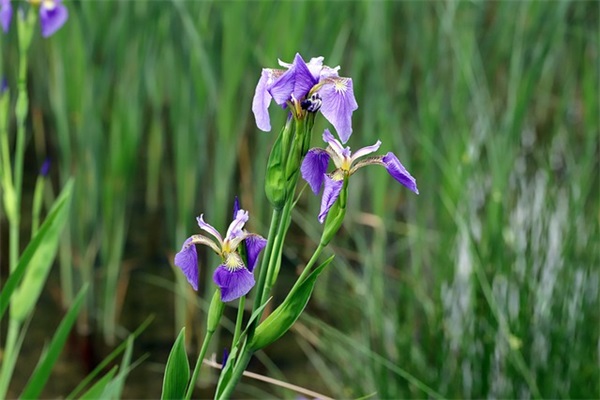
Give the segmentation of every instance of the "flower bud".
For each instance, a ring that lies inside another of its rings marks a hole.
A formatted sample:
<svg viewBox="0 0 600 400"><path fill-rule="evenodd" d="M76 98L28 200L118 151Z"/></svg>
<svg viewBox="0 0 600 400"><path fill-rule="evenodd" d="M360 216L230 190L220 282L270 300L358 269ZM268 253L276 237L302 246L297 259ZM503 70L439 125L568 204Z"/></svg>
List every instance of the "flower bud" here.
<svg viewBox="0 0 600 400"><path fill-rule="evenodd" d="M221 301L221 290L217 289L214 293L213 297L210 304L207 319L207 332L214 332L219 324L223 311L225 303Z"/></svg>

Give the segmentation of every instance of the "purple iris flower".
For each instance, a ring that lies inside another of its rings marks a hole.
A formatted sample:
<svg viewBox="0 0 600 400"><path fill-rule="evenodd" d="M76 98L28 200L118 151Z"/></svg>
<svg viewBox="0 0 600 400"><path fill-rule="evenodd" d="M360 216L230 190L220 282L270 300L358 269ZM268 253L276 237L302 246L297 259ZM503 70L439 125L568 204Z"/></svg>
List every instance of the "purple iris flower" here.
<svg viewBox="0 0 600 400"><path fill-rule="evenodd" d="M0 24L4 32L8 32L13 12L11 2L10 0L0 0Z"/></svg>
<svg viewBox="0 0 600 400"><path fill-rule="evenodd" d="M39 174L43 177L47 177L50 171L51 161L49 157L47 157L44 161L40 169Z"/></svg>
<svg viewBox="0 0 600 400"><path fill-rule="evenodd" d="M215 240L202 235L193 235L185 241L181 250L175 257L175 265L181 269L194 290L198 290L198 263L195 245L200 244L208 246L221 257L222 263L216 270L213 276L213 280L221 288L221 301L228 302L247 294L255 284L254 277L252 273L256 265L260 253L266 245L267 241L260 235L249 233L243 228L249 217L247 211L241 209L236 212L234 220L230 225L224 238L213 226L205 222L202 214L197 220L199 227L214 237ZM245 243L247 266L237 250L237 249L243 241Z"/></svg>
<svg viewBox="0 0 600 400"><path fill-rule="evenodd" d="M279 61L280 65L287 69L263 69L255 91L252 107L258 128L264 131L270 131L271 127L268 109L272 100L284 108L289 105L297 118L301 118L307 113L320 111L336 130L343 143L348 140L352 132L352 126L351 119L353 111L358 108L354 95L352 79L338 76L339 66L334 68L323 65L323 57L312 58L307 64L299 54L297 54L291 64Z"/></svg>
<svg viewBox="0 0 600 400"><path fill-rule="evenodd" d="M362 167L371 164L383 165L390 175L399 182L415 193L419 193L416 185L416 181L393 153L389 152L383 156L374 156L358 161L357 160L378 150L381 144L379 140L373 145L361 148L353 154L349 147L344 147L326 128L322 138L328 145L327 149L316 148L310 149L304 158L301 168L301 173L315 194L318 194L322 186L324 186L320 212L318 218L319 222L323 223L330 209L339 196L343 186L343 181ZM326 173L330 158L334 162L336 169L330 173Z"/></svg>
<svg viewBox="0 0 600 400"><path fill-rule="evenodd" d="M40 6L39 12L42 37L49 37L64 25L68 18L68 9L62 4L62 0L42 0Z"/></svg>
<svg viewBox="0 0 600 400"><path fill-rule="evenodd" d="M31 0L30 2L35 5L39 5L39 12L41 32L43 37L49 37L64 25L68 18L68 9L62 4L62 0ZM0 0L0 24L4 32L8 32L12 16L12 9L11 0Z"/></svg>

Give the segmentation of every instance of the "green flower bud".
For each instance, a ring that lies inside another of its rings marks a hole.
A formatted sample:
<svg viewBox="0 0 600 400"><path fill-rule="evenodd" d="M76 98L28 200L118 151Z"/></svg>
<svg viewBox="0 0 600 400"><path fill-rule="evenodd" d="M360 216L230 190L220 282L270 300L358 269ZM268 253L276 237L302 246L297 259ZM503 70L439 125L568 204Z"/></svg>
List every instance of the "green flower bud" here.
<svg viewBox="0 0 600 400"><path fill-rule="evenodd" d="M214 294L210 304L207 319L207 332L214 332L218 326L224 309L225 303L222 302L220 296L221 296L220 289L217 289Z"/></svg>
<svg viewBox="0 0 600 400"><path fill-rule="evenodd" d="M265 180L265 192L268 200L275 209L282 209L285 203L286 197L286 185L285 168L292 126L288 121L282 130L274 144L270 154L267 166Z"/></svg>

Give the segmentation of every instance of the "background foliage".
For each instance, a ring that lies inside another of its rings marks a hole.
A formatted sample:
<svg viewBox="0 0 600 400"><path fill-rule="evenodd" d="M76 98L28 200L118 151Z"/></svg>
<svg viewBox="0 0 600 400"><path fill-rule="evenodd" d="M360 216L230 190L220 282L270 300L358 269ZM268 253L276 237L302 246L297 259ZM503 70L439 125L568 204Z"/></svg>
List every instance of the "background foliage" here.
<svg viewBox="0 0 600 400"><path fill-rule="evenodd" d="M122 327L132 329L147 316L134 314L146 305L175 311L175 321L166 317L149 328L154 341L172 343L186 319L190 296L180 275L164 273L185 238L197 230L193 219L203 211L218 228L226 226L235 194L252 214L252 230L266 234L268 206L264 199L262 175L274 134L257 130L249 107L261 67L276 67L277 57L289 62L298 51L306 58L323 55L328 66L342 65L341 75L352 77L359 108L353 117L354 133L348 145L357 148L382 140L382 151L394 151L419 182L419 197L392 183L384 170L365 169L352 178L346 227L334 242L335 262L319 282L308 314L270 355L277 362L290 347L302 350L290 363L303 366L304 374L287 376L263 357L269 373L337 397L423 397L414 378L447 397L598 397L600 211L598 206L599 130L598 111L599 8L597 2L469 2L181 1L69 1L70 21L51 40L35 40L30 59L31 119L28 160L29 177L33 178L45 157L50 156L55 187L75 176L70 223L62 239L56 279L62 304L67 307L85 283L90 284L79 332L100 332L108 344L125 337ZM318 199L305 191L285 251L287 276L304 263L319 236ZM3 71L13 85L16 71L15 31L1 37ZM271 109L275 130L285 120L284 111ZM159 380L166 357L147 373ZM146 283L145 292L134 297L136 276ZM151 393L138 392L132 396L157 397L161 385ZM256 388L244 387L245 395L260 395ZM315 133L327 126L320 117ZM2 235L2 264L7 246ZM133 317L120 313L134 309Z"/></svg>

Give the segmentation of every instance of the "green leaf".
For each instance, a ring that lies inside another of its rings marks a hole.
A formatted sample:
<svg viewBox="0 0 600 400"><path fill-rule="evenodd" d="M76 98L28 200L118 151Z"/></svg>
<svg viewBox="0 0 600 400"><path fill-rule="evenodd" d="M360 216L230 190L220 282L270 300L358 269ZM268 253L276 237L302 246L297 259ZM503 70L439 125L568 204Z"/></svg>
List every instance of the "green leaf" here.
<svg viewBox="0 0 600 400"><path fill-rule="evenodd" d="M53 337L47 350L41 357L20 398L38 398L49 377L53 367L61 352L67 339L73 325L77 318L81 306L87 292L87 284L85 284L78 294L69 310L61 322Z"/></svg>
<svg viewBox="0 0 600 400"><path fill-rule="evenodd" d="M317 278L329 263L333 260L334 256L332 256L317 268L302 282L297 286L292 289L282 304L257 327L250 348L255 351L263 348L280 338L284 333L288 331L298 318L306 306L311 295Z"/></svg>
<svg viewBox="0 0 600 400"><path fill-rule="evenodd" d="M107 388L107 390L110 390L110 393L106 393L100 398L111 398L120 399L121 397L123 387L125 380L128 375L130 371L129 366L131 362L131 357L133 348L134 338L130 335L127 340L127 346L121 364L120 369L118 374Z"/></svg>
<svg viewBox="0 0 600 400"><path fill-rule="evenodd" d="M117 371L118 367L114 366L110 371L99 380L87 391L82 395L80 399L89 399L91 400L96 399L105 398L104 394L107 387L110 384L112 379L115 375Z"/></svg>
<svg viewBox="0 0 600 400"><path fill-rule="evenodd" d="M49 254L49 244L56 241L54 252L60 235L60 231L66 221L68 214L68 204L72 189L72 181L69 181L56 201L44 222L23 253L15 269L10 275L0 294L0 319L4 314L14 293L12 300L13 306L11 313L13 317L21 319L26 316L37 300L48 272L43 269L48 270L54 259L54 254ZM23 278L25 276L23 283L19 289L15 291ZM34 273L43 273L43 277L35 276ZM40 257L46 255L47 261ZM36 280L35 287L33 280Z"/></svg>
<svg viewBox="0 0 600 400"><path fill-rule="evenodd" d="M68 204L70 200L72 189L72 181L69 181L51 209L48 217L22 256L17 269L24 262L24 276L20 286L13 294L11 301L11 318L21 321L26 318L33 309L45 284L47 276L55 258L61 233L69 214Z"/></svg>
<svg viewBox="0 0 600 400"><path fill-rule="evenodd" d="M129 345L129 342L123 342L104 359L91 373L86 376L70 394L65 397L68 400L75 398L81 390L85 387L114 359ZM154 317L151 316L146 319L129 337L134 339L138 337L146 328L150 323Z"/></svg>
<svg viewBox="0 0 600 400"><path fill-rule="evenodd" d="M190 370L185 347L185 328L182 328L173 346L168 358L165 370L163 385L163 389L161 399L180 399L184 397L187 386L190 376Z"/></svg>

